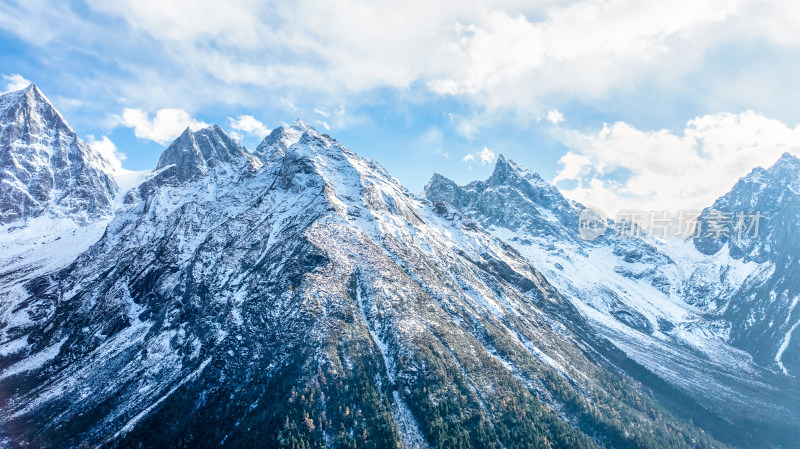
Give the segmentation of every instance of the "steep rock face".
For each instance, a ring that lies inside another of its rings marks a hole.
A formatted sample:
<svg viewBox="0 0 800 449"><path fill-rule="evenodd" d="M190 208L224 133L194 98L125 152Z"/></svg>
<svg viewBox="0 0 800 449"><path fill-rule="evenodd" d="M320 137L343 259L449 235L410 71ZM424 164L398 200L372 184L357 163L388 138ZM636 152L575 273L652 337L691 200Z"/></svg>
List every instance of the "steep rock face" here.
<svg viewBox="0 0 800 449"><path fill-rule="evenodd" d="M724 218L731 225L729 232L720 235L716 238L706 237L707 229L701 237L694 240L695 246L705 254L714 254L727 245L733 257L756 262L777 261L784 262L795 255L800 247L800 240L797 236L799 218L797 213L800 202L800 159L786 152L774 165L766 169L759 167L753 169L751 173L739 180L728 193L717 199L713 205L703 211L702 219L709 219L712 210L726 212ZM740 211L747 214L741 234L734 230ZM758 229L750 226L755 224L751 214L759 213Z"/></svg>
<svg viewBox="0 0 800 449"><path fill-rule="evenodd" d="M0 96L0 292L7 300L0 302L0 320L10 319L18 305L23 283L41 275L65 267L102 236L105 226L113 215L118 185L114 176L120 173L103 155L78 138L59 113L34 84L25 89Z"/></svg>
<svg viewBox="0 0 800 449"><path fill-rule="evenodd" d="M634 359L665 380L685 391L726 419L748 422L755 415L771 416L763 421L782 420L796 427L799 413L795 406L798 396L797 383L772 371L772 360L755 359L747 346L736 343L735 320L720 308L730 296L760 274L771 271L771 265L720 253L704 254L694 249L694 242L625 236L610 228L604 236L592 241L582 240L578 234L577 217L584 206L564 200L554 187L501 157L491 178L462 187L436 174L424 191L427 198L448 203L510 244L522 254L582 312L596 330ZM749 322L768 327L773 316L792 325L794 321L780 313L757 317L751 316ZM791 276L791 268L786 268L781 272Z"/></svg>
<svg viewBox="0 0 800 449"><path fill-rule="evenodd" d="M9 445L76 446L85 443L119 447L155 446L418 447L715 447L722 446L690 424L669 414L613 367L623 356L594 335L578 313L520 254L447 204L416 199L375 163L358 157L335 141L300 122L272 134L261 148L276 147L273 142L292 142L269 157L276 165L209 172L209 154L227 153L222 138L204 152L185 134L168 150L162 170L130 197L101 240L68 268L28 282L19 317L2 323L0 341L7 342L0 358L0 440Z"/></svg>
<svg viewBox="0 0 800 449"><path fill-rule="evenodd" d="M757 265L761 269L753 270L739 288L732 291L713 292L710 299L721 309L718 313L731 323L730 339L733 344L753 354L759 362L766 365L775 364L782 372L796 376L800 373L800 335L796 335L800 326L800 283L798 279L800 275L800 159L787 153L768 169L757 168L737 182L730 192L721 197L709 208L703 211L702 218L707 219L717 211L723 212L722 219L729 221L730 232L715 238L702 236L694 241L696 248L707 254L723 254L743 264ZM741 234L736 227L740 213L745 214Z"/></svg>
<svg viewBox="0 0 800 449"><path fill-rule="evenodd" d="M576 233L567 230L577 230L579 212L584 207L566 199L557 189L544 181L539 175L521 167L501 155L490 178L485 181L475 181L461 188L437 173L425 187L425 196L432 200L446 201L483 225L496 226L519 230L532 236L545 236L556 239L575 239Z"/></svg>
<svg viewBox="0 0 800 449"><path fill-rule="evenodd" d="M245 170L247 165L250 169L256 170L262 166L260 160L246 151L239 143L232 139L216 125L212 125L195 133L189 127L163 152L159 159L156 170L166 172L161 175L162 179L170 177L179 183L197 180L213 172L219 176L231 175L229 173Z"/></svg>
<svg viewBox="0 0 800 449"><path fill-rule="evenodd" d="M113 213L114 198L117 188L110 162L79 139L52 105L34 84L25 89L0 96L0 225L25 221L47 214L55 216L66 216L85 223Z"/></svg>
<svg viewBox="0 0 800 449"><path fill-rule="evenodd" d="M263 160L268 166L275 166L280 163L286 152L293 144L297 143L304 133L308 128L307 124L301 121L298 121L292 125L276 127L255 149L254 154Z"/></svg>
<svg viewBox="0 0 800 449"><path fill-rule="evenodd" d="M444 201L452 205L499 237L506 239L522 252L565 292L571 292L581 305L587 304L639 333L650 334L656 333L659 320L675 321L655 304L637 304L619 283L640 284L648 290L664 296L677 289L675 272L681 270L672 258L651 242L636 238L626 238L610 230L595 242L587 242L579 236L578 218L584 206L566 199L559 191L536 174L501 156L491 177L485 181L476 181L462 187L436 174L425 188L425 196L432 201Z"/></svg>

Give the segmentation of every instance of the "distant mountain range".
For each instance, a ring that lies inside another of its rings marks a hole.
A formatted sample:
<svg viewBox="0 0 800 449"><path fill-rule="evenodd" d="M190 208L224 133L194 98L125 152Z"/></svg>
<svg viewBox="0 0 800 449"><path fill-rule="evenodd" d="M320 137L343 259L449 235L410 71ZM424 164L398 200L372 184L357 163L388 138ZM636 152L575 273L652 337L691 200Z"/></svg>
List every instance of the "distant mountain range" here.
<svg viewBox="0 0 800 449"><path fill-rule="evenodd" d="M362 448L800 447L800 336L792 338L800 322L797 227L800 223L800 160L788 154L768 169L757 168L700 215L759 211L763 217L757 237L665 239L623 236L612 227L595 241L581 238L578 225L584 206L568 199L539 176L500 156L491 178L462 186L435 174L421 195L412 194L375 161L364 159L302 121L273 130L255 150L247 150L217 126L186 131L165 149L153 171L132 174L117 168L78 137L40 91L34 86L0 96L0 415L0 445L7 447L213 447Z"/></svg>

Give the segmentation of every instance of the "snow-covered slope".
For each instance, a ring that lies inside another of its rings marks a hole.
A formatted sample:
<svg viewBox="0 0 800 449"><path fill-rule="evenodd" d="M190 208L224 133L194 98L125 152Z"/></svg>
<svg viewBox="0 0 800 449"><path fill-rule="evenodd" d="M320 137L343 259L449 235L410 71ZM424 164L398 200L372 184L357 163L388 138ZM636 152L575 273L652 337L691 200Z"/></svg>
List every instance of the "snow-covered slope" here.
<svg viewBox="0 0 800 449"><path fill-rule="evenodd" d="M34 84L25 89L0 96L0 293L4 299L0 304L0 316L4 322L36 322L36 315L18 310L24 282L67 266L101 237L116 208L121 205L124 193L146 179L150 172L131 172L116 167L100 153L78 138L62 116Z"/></svg>
<svg viewBox="0 0 800 449"><path fill-rule="evenodd" d="M775 374L769 364L758 363L744 345L738 345L732 332L736 325L721 309L725 303L715 297L729 298L753 280L774 273L775 265L770 260L737 257L727 246L703 253L697 250L693 241L677 239L662 240L652 237L636 238L618 235L611 228L605 236L593 241L582 240L578 232L578 217L583 206L566 200L557 190L536 175L501 156L492 176L485 182L478 181L462 187L436 174L426 187L425 196L433 201L447 201L523 254L567 298L591 321L595 330L660 377L688 392L712 409L730 410L735 416L746 418L754 412L775 416L798 415L796 385L787 391L784 384L794 382ZM755 317L750 320L764 325L773 319L771 315ZM783 210L796 210L783 202L775 208ZM780 314L781 321L793 322Z"/></svg>
<svg viewBox="0 0 800 449"><path fill-rule="evenodd" d="M737 288L713 292L709 299L718 310L717 314L730 324L730 343L753 354L758 362L765 365L773 364L785 374L800 377L800 337L797 333L800 326L800 308L796 307L800 299L800 159L786 152L773 166L766 169L757 168L737 182L731 191L717 200L712 206L703 212L704 216L711 214L712 209L729 214L731 221L736 221L740 212L760 215L758 228L746 229L743 236L733 232L719 239L698 239L694 242L699 251L728 259L731 267L752 267L741 275L743 281L733 285Z"/></svg>
<svg viewBox="0 0 800 449"><path fill-rule="evenodd" d="M727 313L737 309L737 293L785 271L780 257L758 257L781 241L775 233L756 250L739 250L735 241L709 251L701 241L674 243L609 236L589 244L577 236L580 205L570 201L535 174L501 157L491 179L460 187L437 174L421 199L411 194L375 162L360 157L301 121L274 129L252 153L215 126L184 133L165 149L152 173L111 170L109 162L79 139L35 86L1 97L4 179L0 217L0 445L11 447L255 447L506 447L724 447L719 438L736 446L795 445L799 428L771 418L780 414L795 420L797 390L793 377L792 306L771 350L779 363L759 364L744 345L730 346L741 333ZM741 414L762 411L756 420Z"/></svg>
<svg viewBox="0 0 800 449"><path fill-rule="evenodd" d="M129 193L102 238L67 268L29 281L21 291L7 293L23 304L16 313L35 318L6 320L0 326L0 388L3 392L0 431L5 443L68 447L84 443L118 447L218 446L355 447L722 447L694 425L662 408L654 398L616 370L614 363L633 363L595 334L574 307L519 253L448 204L415 198L374 161L362 159L327 136L300 122L275 130L252 155L214 127L180 136L163 154L154 176Z"/></svg>

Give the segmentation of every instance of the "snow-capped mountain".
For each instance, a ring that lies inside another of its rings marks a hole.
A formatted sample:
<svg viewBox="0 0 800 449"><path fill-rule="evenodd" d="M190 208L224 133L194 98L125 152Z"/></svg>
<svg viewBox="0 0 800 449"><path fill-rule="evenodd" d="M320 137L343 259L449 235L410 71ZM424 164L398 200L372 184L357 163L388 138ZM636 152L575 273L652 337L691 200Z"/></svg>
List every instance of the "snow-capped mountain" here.
<svg viewBox="0 0 800 449"><path fill-rule="evenodd" d="M723 410L723 417L748 420L758 415L797 422L798 387L792 378L775 374L770 358L761 357L747 345L758 344L758 338L739 340L737 328L741 322L753 329L771 328L770 321L779 320L782 326L775 329L774 336L783 336L792 330L791 303L796 282L784 281L785 287L777 289L782 301L774 302L773 284L765 288L764 276L774 273L774 264L763 257L755 260L760 250L748 250L749 258L741 256L746 251L720 243L714 248L700 252L710 239L689 240L628 237L610 229L604 237L588 242L579 236L578 217L584 206L565 199L556 189L538 176L500 156L492 176L486 182L476 181L462 187L436 174L425 188L425 196L432 201L446 201L525 255L564 296L572 301L598 332L654 373L690 394L711 410ZM743 188L744 179L728 195L742 199L741 190L771 193L775 197L761 200L770 206L749 199L730 206L752 212L762 206L767 219L761 225L771 229L770 217L797 213L791 188L760 183L758 187ZM784 241L761 244L758 248L780 246L787 264L797 263L796 253ZM792 179L792 171L781 168L791 156L785 157L770 170L756 169L754 173L783 173L783 179ZM779 269L781 280L792 279L790 267ZM765 305L759 310L752 304L737 306L747 299ZM747 310L748 316L738 319L731 310ZM724 196L714 207L722 208L727 204ZM758 245L757 240L742 240L741 244ZM769 355L779 350L776 338ZM746 291L754 285L760 286L760 292Z"/></svg>
<svg viewBox="0 0 800 449"><path fill-rule="evenodd" d="M731 191L717 200L712 206L704 211L704 217L720 210L730 222L737 222L740 213L759 216L758 222L749 219L741 231L723 235L719 239L701 238L694 240L698 250L708 254L724 254L740 265L746 264L756 267L734 291L720 291L711 298L718 310L717 314L730 323L730 342L752 354L759 363L766 365L775 363L786 375L800 376L800 336L793 336L800 325L800 308L796 307L800 299L800 206L800 160L787 152L769 169L757 168L737 182Z"/></svg>
<svg viewBox="0 0 800 449"><path fill-rule="evenodd" d="M646 447L653 448L794 445L797 433L783 422L754 428L733 411L760 409L792 417L793 389L777 390L767 376L790 377L755 364L749 354L728 345L724 317L708 315L710 305L679 301L686 277L705 280L704 288L723 291L713 276L723 256L702 254L686 241L683 259L652 242L609 237L590 244L577 237L577 222L582 206L567 200L538 176L502 158L490 180L461 187L436 175L421 198L411 194L374 161L364 159L300 121L274 129L252 153L215 126L183 133L163 153L156 168L137 187L117 197L113 218L80 225L79 229L102 227L102 235L57 260L0 278L0 445L11 447L340 447L407 448ZM740 403L746 387L757 393L751 408L711 409L725 401ZM20 265L38 255L19 254ZM742 261L742 271L760 262ZM76 220L92 215L76 210Z"/></svg>
<svg viewBox="0 0 800 449"><path fill-rule="evenodd" d="M275 130L252 155L215 127L183 134L164 152L155 175L128 195L101 239L67 268L32 280L0 300L20 302L0 327L0 389L4 394L0 428L7 444L71 447L85 443L119 447L153 446L420 447L596 447L718 447L722 446L681 417L674 416L612 366L626 357L595 335L575 309L519 253L443 202L432 203L413 196L376 163L361 158L302 122Z"/></svg>
<svg viewBox="0 0 800 449"><path fill-rule="evenodd" d="M155 183L164 182L168 179L179 184L197 180L205 176L220 177L228 177L244 171L248 168L257 170L262 165L259 159L245 151L243 147L224 133L218 126L213 125L196 133L188 128L164 151L159 159L156 169L159 173L159 180Z"/></svg>
<svg viewBox="0 0 800 449"><path fill-rule="evenodd" d="M79 138L49 101L34 84L25 89L0 96L0 280L0 291L18 289L21 283L42 274L62 268L70 263L82 252L99 239L112 216L119 187L116 177L121 174L107 158ZM11 307L12 303L0 303L0 317Z"/></svg>
<svg viewBox="0 0 800 449"><path fill-rule="evenodd" d="M578 215L582 207L568 200L554 187L545 182L539 175L528 170L523 169L500 154L492 175L485 181L475 181L461 188L448 179L436 173L426 187L426 196L433 200L443 200L461 210L471 218L482 223L509 229L519 230L520 235L527 235L554 239L573 240L577 237Z"/></svg>
<svg viewBox="0 0 800 449"><path fill-rule="evenodd" d="M19 223L47 214L54 216L67 216L76 220L89 221L98 217L112 215L113 203L117 188L111 163L98 152L94 151L74 133L61 115L34 84L24 89L0 96L0 191L0 225Z"/></svg>

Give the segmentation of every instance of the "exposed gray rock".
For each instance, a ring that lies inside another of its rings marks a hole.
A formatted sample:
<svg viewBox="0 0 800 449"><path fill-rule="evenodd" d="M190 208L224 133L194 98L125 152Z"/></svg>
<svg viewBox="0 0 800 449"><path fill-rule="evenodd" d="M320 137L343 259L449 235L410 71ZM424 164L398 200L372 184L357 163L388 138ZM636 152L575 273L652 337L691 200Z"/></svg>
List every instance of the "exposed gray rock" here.
<svg viewBox="0 0 800 449"><path fill-rule="evenodd" d="M79 139L63 118L34 84L22 90L5 94L0 99L0 225L15 222L23 223L27 220L46 214L71 217L80 222L87 222L113 213L114 199L118 187L114 179L114 168L106 158Z"/></svg>

